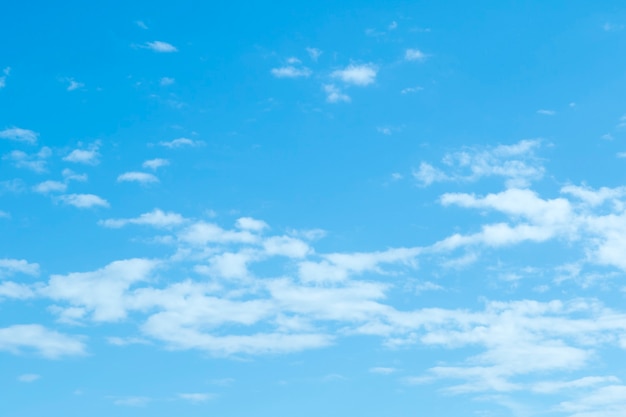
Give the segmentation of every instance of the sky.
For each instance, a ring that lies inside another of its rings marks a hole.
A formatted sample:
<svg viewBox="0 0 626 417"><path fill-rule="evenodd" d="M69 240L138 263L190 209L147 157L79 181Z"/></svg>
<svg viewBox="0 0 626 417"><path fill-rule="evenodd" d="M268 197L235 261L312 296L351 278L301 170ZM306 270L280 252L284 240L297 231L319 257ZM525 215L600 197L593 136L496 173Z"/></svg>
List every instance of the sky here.
<svg viewBox="0 0 626 417"><path fill-rule="evenodd" d="M181 1L25 2L5 3L0 19L0 416L151 416L336 416L623 417L626 406L626 169L626 7L619 1L431 1L199 2Z"/></svg>

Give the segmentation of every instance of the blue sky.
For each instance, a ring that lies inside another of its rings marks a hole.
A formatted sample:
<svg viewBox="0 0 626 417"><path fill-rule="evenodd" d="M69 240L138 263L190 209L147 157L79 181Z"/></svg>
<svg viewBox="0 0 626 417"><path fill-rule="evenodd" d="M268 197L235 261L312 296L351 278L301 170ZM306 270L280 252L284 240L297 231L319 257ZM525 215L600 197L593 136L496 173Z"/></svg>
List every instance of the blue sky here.
<svg viewBox="0 0 626 417"><path fill-rule="evenodd" d="M68 416L381 416L517 416L621 417L626 406L626 371L622 365L626 339L626 192L624 168L626 161L626 10L620 2L453 2L230 2L221 5L187 2L107 2L106 6L68 1L59 6L41 2L13 2L0 13L0 328L0 416L32 417L50 413Z"/></svg>

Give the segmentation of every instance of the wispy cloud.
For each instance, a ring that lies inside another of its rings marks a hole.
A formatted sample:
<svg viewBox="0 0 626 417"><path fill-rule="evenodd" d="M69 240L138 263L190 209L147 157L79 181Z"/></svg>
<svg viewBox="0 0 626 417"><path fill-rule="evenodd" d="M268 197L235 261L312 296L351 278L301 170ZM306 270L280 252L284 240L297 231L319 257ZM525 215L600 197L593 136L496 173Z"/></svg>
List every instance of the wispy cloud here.
<svg viewBox="0 0 626 417"><path fill-rule="evenodd" d="M136 218L120 219L109 219L98 222L101 226L112 228L120 228L129 224L153 226L159 228L165 228L180 225L186 221L184 217L177 213L169 212L165 212L159 209L155 209L151 212L145 213Z"/></svg>
<svg viewBox="0 0 626 417"><path fill-rule="evenodd" d="M556 111L547 109L539 109L541 110L537 110L537 114L549 116L552 116L556 114Z"/></svg>
<svg viewBox="0 0 626 417"><path fill-rule="evenodd" d="M298 68L290 65L285 67L273 68L271 71L272 75L273 75L277 78L293 78L308 77L313 73L309 68L303 67Z"/></svg>
<svg viewBox="0 0 626 417"><path fill-rule="evenodd" d="M332 84L327 84L323 86L326 96L327 94L326 100L330 103L348 102L352 101L350 97L342 92L336 85Z"/></svg>
<svg viewBox="0 0 626 417"><path fill-rule="evenodd" d="M334 78L339 79L345 83L360 86L366 86L374 83L378 69L372 64L365 64L361 65L350 65L341 70L336 70L331 73L331 77Z"/></svg>
<svg viewBox="0 0 626 417"><path fill-rule="evenodd" d="M66 204L79 208L106 207L110 206L108 202L104 199L96 195L92 194L71 194L67 195L59 196L59 200Z"/></svg>
<svg viewBox="0 0 626 417"><path fill-rule="evenodd" d="M171 141L163 141L159 142L159 145L169 148L195 147L200 146L204 144L204 142L182 137L184 138L178 138Z"/></svg>
<svg viewBox="0 0 626 417"><path fill-rule="evenodd" d="M19 382L30 383L34 382L40 379L41 377L40 375L36 374L23 374L19 376L18 379Z"/></svg>
<svg viewBox="0 0 626 417"><path fill-rule="evenodd" d="M145 168L149 168L153 170L157 170L157 169L162 167L167 166L171 163L166 159L158 158L154 158L156 159L147 160L142 163L142 167Z"/></svg>
<svg viewBox="0 0 626 417"><path fill-rule="evenodd" d="M175 79L174 78L166 77L162 77L160 80L160 85L163 86L167 86L172 85L175 83Z"/></svg>
<svg viewBox="0 0 626 417"><path fill-rule="evenodd" d="M66 156L62 159L65 161L82 164L89 165L94 165L94 166L99 164L99 158L98 145L94 144L88 149L76 149L72 151Z"/></svg>
<svg viewBox="0 0 626 417"><path fill-rule="evenodd" d="M78 82L75 79L71 78L65 78L64 81L67 85L67 91L72 91L80 89L84 87L85 85L84 83Z"/></svg>
<svg viewBox="0 0 626 417"><path fill-rule="evenodd" d="M135 23L138 27L142 29L147 30L149 29L145 22L138 20L139 21L135 21Z"/></svg>
<svg viewBox="0 0 626 417"><path fill-rule="evenodd" d="M39 152L30 154L19 150L15 150L4 156L3 159L10 160L18 168L22 168L30 170L37 173L43 173L47 171L47 160L52 154L51 148L46 147L42 147Z"/></svg>
<svg viewBox="0 0 626 417"><path fill-rule="evenodd" d="M51 330L37 324L28 324L26 325L15 325L4 328L0 328L0 351L7 351L13 353L20 353L24 351L34 351L44 357L53 359L65 356L85 355L85 345L78 337L70 336Z"/></svg>
<svg viewBox="0 0 626 417"><path fill-rule="evenodd" d="M24 274L34 276L38 276L40 269L39 264L35 263L30 263L23 259L16 259L4 258L0 260L0 278L11 276L15 274Z"/></svg>
<svg viewBox="0 0 626 417"><path fill-rule="evenodd" d="M188 401L194 403L201 403L215 398L216 396L215 394L209 393L182 393L177 395L180 399Z"/></svg>
<svg viewBox="0 0 626 417"><path fill-rule="evenodd" d="M320 49L311 47L307 47L306 50L310 58L315 62L317 62L317 61L322 54L323 53Z"/></svg>
<svg viewBox="0 0 626 417"><path fill-rule="evenodd" d="M36 185L32 188L34 192L43 194L47 194L53 192L65 192L67 188L67 184L59 181L47 180Z"/></svg>
<svg viewBox="0 0 626 417"><path fill-rule="evenodd" d="M134 171L132 172L127 172L122 174L117 177L117 182L137 182L143 184L154 183L159 182L158 178L154 175L149 173L139 172Z"/></svg>
<svg viewBox="0 0 626 417"><path fill-rule="evenodd" d="M423 90L423 87L419 86L415 86L417 87L409 87L405 88L400 91L401 94L408 94L418 92Z"/></svg>
<svg viewBox="0 0 626 417"><path fill-rule="evenodd" d="M2 74L4 75L0 76L0 89L4 88L6 85L6 80L8 76L10 73L11 68L10 67L6 67L2 72Z"/></svg>
<svg viewBox="0 0 626 417"><path fill-rule="evenodd" d="M33 144L35 144L39 135L38 133L31 130L14 127L0 131L0 139L5 139Z"/></svg>
<svg viewBox="0 0 626 417"><path fill-rule="evenodd" d="M418 49L407 49L404 56L405 60L410 61L423 61L427 59L429 55L427 55Z"/></svg>
<svg viewBox="0 0 626 417"><path fill-rule="evenodd" d="M147 42L144 46L149 49L155 52L162 53L170 53L177 52L178 50L175 46L169 43L161 41L154 41L150 42Z"/></svg>

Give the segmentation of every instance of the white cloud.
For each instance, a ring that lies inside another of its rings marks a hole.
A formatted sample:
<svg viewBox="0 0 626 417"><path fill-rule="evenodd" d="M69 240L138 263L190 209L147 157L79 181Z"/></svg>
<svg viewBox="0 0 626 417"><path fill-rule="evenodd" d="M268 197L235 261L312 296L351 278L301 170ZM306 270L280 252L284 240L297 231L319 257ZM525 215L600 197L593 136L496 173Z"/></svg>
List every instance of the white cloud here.
<svg viewBox="0 0 626 417"><path fill-rule="evenodd" d="M311 47L307 47L306 50L309 55L310 58L315 62L316 62L323 52L320 49Z"/></svg>
<svg viewBox="0 0 626 417"><path fill-rule="evenodd" d="M50 157L52 153L50 148L46 147L42 147L39 152L31 154L18 150L15 150L4 156L2 159L11 160L17 168L24 168L37 173L43 173L47 171L47 163L46 159Z"/></svg>
<svg viewBox="0 0 626 417"><path fill-rule="evenodd" d="M327 102L331 103L346 102L350 102L351 98L347 95L341 92L342 91L333 84L327 84L323 86L324 90L327 95Z"/></svg>
<svg viewBox="0 0 626 417"><path fill-rule="evenodd" d="M397 369L390 367L374 367L369 369L369 372L372 373L385 375L389 375L397 371Z"/></svg>
<svg viewBox="0 0 626 417"><path fill-rule="evenodd" d="M65 356L85 355L85 345L79 338L66 335L46 328L40 325L34 324L27 324L25 325L15 325L3 328L0 328L0 351L7 351L11 353L18 354L28 351L34 351L38 354L44 357L53 359Z"/></svg>
<svg viewBox="0 0 626 417"><path fill-rule="evenodd" d="M6 85L6 80L9 74L10 74L11 68L9 67L5 67L2 72L2 74L4 75L0 76L0 89L4 88Z"/></svg>
<svg viewBox="0 0 626 417"><path fill-rule="evenodd" d="M427 59L428 55L417 49L407 49L404 56L405 60L410 61L423 61Z"/></svg>
<svg viewBox="0 0 626 417"><path fill-rule="evenodd" d="M160 80L160 85L163 86L167 86L172 85L175 83L175 79L174 78L166 77L162 77Z"/></svg>
<svg viewBox="0 0 626 417"><path fill-rule="evenodd" d="M395 21L393 21L389 24L388 29L389 30L393 30L397 29L398 25L399 24Z"/></svg>
<svg viewBox="0 0 626 417"><path fill-rule="evenodd" d="M78 82L72 78L68 78L64 80L66 81L68 85L67 87L67 91L73 91L84 87L85 85L84 83Z"/></svg>
<svg viewBox="0 0 626 417"><path fill-rule="evenodd" d="M17 378L19 382L31 383L36 381L40 379L41 377L40 375L36 374L22 374Z"/></svg>
<svg viewBox="0 0 626 417"><path fill-rule="evenodd" d="M121 406L138 407L142 407L153 401L151 398L147 397L135 396L127 397L118 398L113 401L114 405Z"/></svg>
<svg viewBox="0 0 626 417"><path fill-rule="evenodd" d="M23 259L18 259L2 258L0 261L0 278L13 275L17 273L20 274L24 274L33 276L37 276L39 273L39 264L35 263L30 263Z"/></svg>
<svg viewBox="0 0 626 417"><path fill-rule="evenodd" d="M154 158L156 159L147 160L143 162L142 167L145 168L149 168L155 170L156 170L161 167L167 166L171 163L166 159L158 158Z"/></svg>
<svg viewBox="0 0 626 417"><path fill-rule="evenodd" d="M375 82L375 80L377 73L377 68L372 64L365 64L363 65L350 65L342 70L336 70L331 73L331 77L339 79L345 83L360 86L366 86Z"/></svg>
<svg viewBox="0 0 626 417"><path fill-rule="evenodd" d="M34 298L36 294L30 286L9 281L4 281L0 283L0 302L4 296L4 298L20 299L22 300L27 299Z"/></svg>
<svg viewBox="0 0 626 417"><path fill-rule="evenodd" d="M188 138L178 138L168 142L164 141L160 142L159 145L169 148L194 147L199 146L205 144L201 141L195 141Z"/></svg>
<svg viewBox="0 0 626 417"><path fill-rule="evenodd" d="M62 182L50 180L42 182L33 187L33 191L38 193L45 194L53 192L65 192L67 188L66 184Z"/></svg>
<svg viewBox="0 0 626 417"><path fill-rule="evenodd" d="M177 52L178 50L176 47L169 43L160 41L154 41L152 42L147 42L145 45L146 48L150 49L155 52L162 53L168 53Z"/></svg>
<svg viewBox="0 0 626 417"><path fill-rule="evenodd" d="M266 254L270 256L284 256L292 258L303 258L312 252L312 251L308 244L298 239L287 236L273 236L264 240L263 245Z"/></svg>
<svg viewBox="0 0 626 417"><path fill-rule="evenodd" d="M60 201L68 205L71 205L78 208L105 207L109 207L109 203L104 199L96 195L92 194L70 194L68 195L64 195L59 197Z"/></svg>
<svg viewBox="0 0 626 417"><path fill-rule="evenodd" d="M243 217L236 220L235 224L237 228L244 230L249 230L255 232L259 232L269 227L264 221L259 220L249 217Z"/></svg>
<svg viewBox="0 0 626 417"><path fill-rule="evenodd" d="M203 246L210 242L221 243L255 243L259 241L259 237L247 230L237 231L224 230L216 224L199 221L184 229L179 235L179 239L183 242L194 245Z"/></svg>
<svg viewBox="0 0 626 417"><path fill-rule="evenodd" d="M0 218L11 218L10 213L9 213L5 211L0 210Z"/></svg>
<svg viewBox="0 0 626 417"><path fill-rule="evenodd" d="M409 87L405 88L400 91L401 94L408 94L418 92L423 90L423 87L417 86L415 87Z"/></svg>
<svg viewBox="0 0 626 417"><path fill-rule="evenodd" d="M140 28L146 30L148 30L148 26L143 21L139 20L134 23Z"/></svg>
<svg viewBox="0 0 626 417"><path fill-rule="evenodd" d="M62 172L62 176L64 177L65 181L76 181L83 182L87 181L88 178L87 174L77 174L69 168L65 168Z"/></svg>
<svg viewBox="0 0 626 417"><path fill-rule="evenodd" d="M178 397L183 400L189 401L193 403L198 403L205 402L209 400L213 399L217 396L216 395L211 393L180 393L182 394L178 394Z"/></svg>
<svg viewBox="0 0 626 417"><path fill-rule="evenodd" d="M290 65L285 67L273 68L271 71L272 75L273 75L277 78L292 78L309 77L313 72L308 68L304 67L298 68Z"/></svg>
<svg viewBox="0 0 626 417"><path fill-rule="evenodd" d="M87 150L83 149L75 149L62 159L65 161L89 165L98 165L99 161L98 159L100 155L98 151L98 144L91 146L91 148Z"/></svg>
<svg viewBox="0 0 626 417"><path fill-rule="evenodd" d="M539 109L541 110L537 110L537 114L549 116L552 116L556 114L557 113L553 110L543 109Z"/></svg>
<svg viewBox="0 0 626 417"><path fill-rule="evenodd" d="M164 212L157 208L150 212L142 214L138 218L120 219L108 219L99 222L102 226L112 228L120 228L128 224L145 225L160 228L166 228L179 225L185 222L185 218L178 213L168 212Z"/></svg>
<svg viewBox="0 0 626 417"><path fill-rule="evenodd" d="M38 133L31 130L14 127L0 131L0 139L5 139L33 144L35 144L39 135Z"/></svg>
<svg viewBox="0 0 626 417"><path fill-rule="evenodd" d="M127 172L118 176L117 179L118 182L137 182L143 184L154 183L159 182L158 178L154 175L149 173L139 172Z"/></svg>

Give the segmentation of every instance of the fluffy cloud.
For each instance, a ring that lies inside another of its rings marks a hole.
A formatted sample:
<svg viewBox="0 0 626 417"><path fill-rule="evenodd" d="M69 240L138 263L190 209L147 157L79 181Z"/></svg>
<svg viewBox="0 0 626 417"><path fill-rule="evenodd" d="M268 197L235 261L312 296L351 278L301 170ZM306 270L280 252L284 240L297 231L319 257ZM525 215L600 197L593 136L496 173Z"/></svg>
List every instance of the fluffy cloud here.
<svg viewBox="0 0 626 417"><path fill-rule="evenodd" d="M154 175L149 173L139 172L127 172L118 176L117 179L118 182L137 182L143 184L154 183L159 182L158 178Z"/></svg>
<svg viewBox="0 0 626 417"><path fill-rule="evenodd" d="M146 42L145 47L155 52L162 53L168 53L177 52L178 50L175 46L169 43L161 41L155 41L151 42Z"/></svg>
<svg viewBox="0 0 626 417"><path fill-rule="evenodd" d="M6 351L16 354L26 351L34 351L41 356L52 359L64 356L85 355L85 345L79 338L66 335L46 328L40 325L34 324L16 325L0 328L0 351Z"/></svg>
<svg viewBox="0 0 626 417"><path fill-rule="evenodd" d="M0 131L0 139L6 139L15 141L24 142L31 144L35 144L39 135L38 133L31 130L14 127Z"/></svg>
<svg viewBox="0 0 626 417"><path fill-rule="evenodd" d="M306 67L295 67L290 65L285 67L273 68L271 71L272 75L277 78L295 78L308 77L313 73L310 69Z"/></svg>
<svg viewBox="0 0 626 417"><path fill-rule="evenodd" d="M65 204L80 208L103 207L110 207L109 203L104 199L96 195L92 194L71 194L67 195L59 196L59 200Z"/></svg>
<svg viewBox="0 0 626 417"><path fill-rule="evenodd" d="M341 92L341 90L333 84L327 84L323 86L325 92L327 96L326 100L330 103L349 102L351 101L351 98L347 95Z"/></svg>
<svg viewBox="0 0 626 417"><path fill-rule="evenodd" d="M53 192L65 192L67 188L67 184L59 181L48 180L38 184L33 187L33 191L38 193L45 194Z"/></svg>
<svg viewBox="0 0 626 417"><path fill-rule="evenodd" d="M407 49L405 52L405 57L404 55L405 60L410 61L424 61L428 56L424 53L421 51L417 49Z"/></svg>
<svg viewBox="0 0 626 417"><path fill-rule="evenodd" d="M334 71L331 73L331 77L341 80L345 83L360 86L366 86L374 83L377 73L377 68L372 64L366 64L362 65L350 65L343 69Z"/></svg>
<svg viewBox="0 0 626 417"><path fill-rule="evenodd" d="M99 159L98 159L100 155L98 151L98 146L94 145L89 149L76 149L72 151L66 156L62 159L65 161L82 164L91 165L99 165Z"/></svg>
<svg viewBox="0 0 626 417"><path fill-rule="evenodd" d="M163 141L158 144L160 145L169 148L195 147L203 145L203 141L195 141L191 139L187 138L178 138L171 141Z"/></svg>
<svg viewBox="0 0 626 417"><path fill-rule="evenodd" d="M145 225L161 228L165 228L182 224L185 220L184 217L177 213L169 212L165 212L159 209L154 209L153 211L142 214L138 218L122 219L109 219L99 222L102 226L112 228L120 228L128 224Z"/></svg>
<svg viewBox="0 0 626 417"><path fill-rule="evenodd" d="M40 151L36 153L30 154L19 150L15 150L4 156L3 159L12 161L15 166L19 168L24 168L37 173L43 173L47 171L47 160L52 154L51 148L46 147L42 147Z"/></svg>
<svg viewBox="0 0 626 417"><path fill-rule="evenodd" d="M39 273L39 265L36 263L29 263L28 261L21 259L16 259L4 258L0 260L0 278L16 274L24 274L33 276L37 276Z"/></svg>

